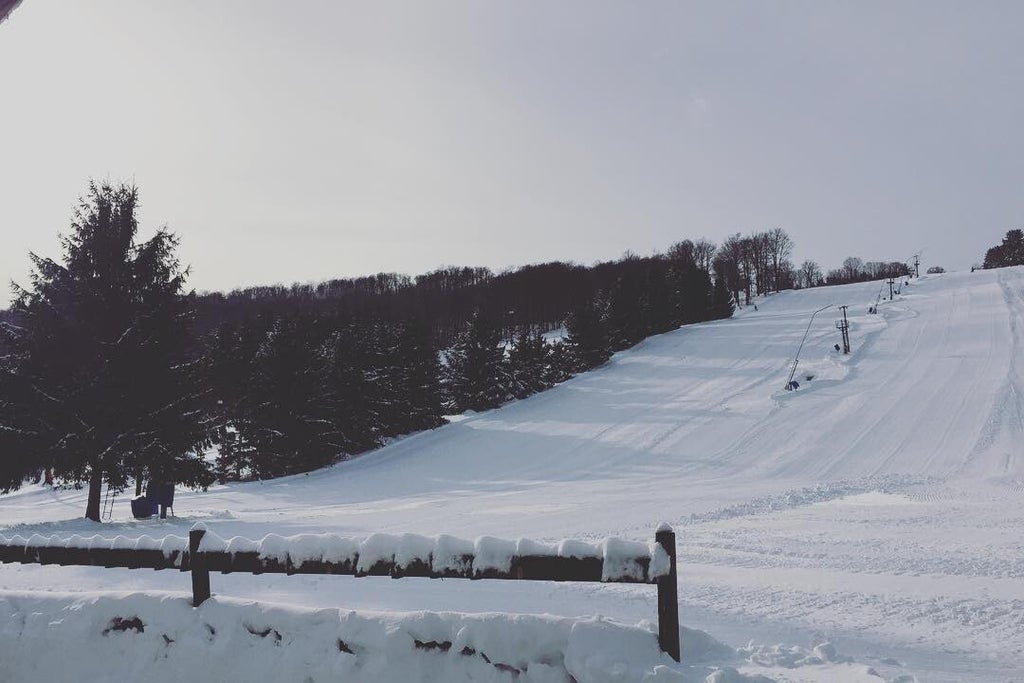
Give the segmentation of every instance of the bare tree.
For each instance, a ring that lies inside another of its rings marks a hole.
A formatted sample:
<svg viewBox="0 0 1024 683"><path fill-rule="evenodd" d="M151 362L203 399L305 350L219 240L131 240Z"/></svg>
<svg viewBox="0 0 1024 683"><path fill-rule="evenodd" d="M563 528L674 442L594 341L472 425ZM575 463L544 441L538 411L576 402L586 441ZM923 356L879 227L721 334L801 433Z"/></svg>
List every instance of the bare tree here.
<svg viewBox="0 0 1024 683"><path fill-rule="evenodd" d="M749 242L751 265L757 294L764 295L771 290L769 272L771 264L769 252L769 234L764 232L758 232L753 234L748 238Z"/></svg>
<svg viewBox="0 0 1024 683"><path fill-rule="evenodd" d="M774 291L778 292L782 287L787 274L790 268L784 267L784 262L788 261L794 247L794 243L787 233L782 228L775 228L767 233L766 237L769 257L772 263L772 276Z"/></svg>
<svg viewBox="0 0 1024 683"><path fill-rule="evenodd" d="M717 248L714 242L701 237L693 243L693 256L697 266L704 272L710 274L712 267L714 258Z"/></svg>
<svg viewBox="0 0 1024 683"><path fill-rule="evenodd" d="M843 275L847 282L853 282L860 276L863 264L862 260L857 257L848 257L843 261L842 268Z"/></svg>
<svg viewBox="0 0 1024 683"><path fill-rule="evenodd" d="M744 294L745 297L744 304L749 306L751 302L753 285L757 276L756 271L756 241L754 237L740 237L740 260L739 264L743 280Z"/></svg>
<svg viewBox="0 0 1024 683"><path fill-rule="evenodd" d="M798 272L800 281L804 287L810 288L817 285L820 281L822 277L822 273L817 263L811 260L805 260L801 265Z"/></svg>
<svg viewBox="0 0 1024 683"><path fill-rule="evenodd" d="M740 292L746 287L744 274L742 265L744 260L744 244L740 234L736 233L726 239L716 253L714 261L714 270L718 278L723 278L737 305L740 299Z"/></svg>
<svg viewBox="0 0 1024 683"><path fill-rule="evenodd" d="M678 263L695 264L695 243L688 239L686 239L672 245L669 249L667 254L670 260Z"/></svg>
<svg viewBox="0 0 1024 683"><path fill-rule="evenodd" d="M777 291L796 288L799 278L798 274L792 263L787 258L780 262L778 267L773 274L773 281Z"/></svg>

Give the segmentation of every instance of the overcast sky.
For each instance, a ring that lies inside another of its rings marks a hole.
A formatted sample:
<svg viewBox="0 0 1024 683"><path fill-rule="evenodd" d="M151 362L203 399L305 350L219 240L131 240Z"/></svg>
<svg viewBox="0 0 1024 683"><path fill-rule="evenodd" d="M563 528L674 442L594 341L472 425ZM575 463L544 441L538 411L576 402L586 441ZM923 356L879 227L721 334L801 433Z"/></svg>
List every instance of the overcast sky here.
<svg viewBox="0 0 1024 683"><path fill-rule="evenodd" d="M181 257L192 266L191 286L204 290L394 271L419 273L444 264L506 266L559 259L586 262L660 250L680 239L782 227L795 239L795 261L811 258L829 269L851 254L870 260L904 260L922 248L924 264L966 269L1010 228L1024 226L1024 2L742 2L454 1L366 2L26 0L0 28L0 280L25 280L29 250L57 256L57 234L67 230L73 205L90 178L133 181L141 188L143 228L165 225L182 237Z"/></svg>

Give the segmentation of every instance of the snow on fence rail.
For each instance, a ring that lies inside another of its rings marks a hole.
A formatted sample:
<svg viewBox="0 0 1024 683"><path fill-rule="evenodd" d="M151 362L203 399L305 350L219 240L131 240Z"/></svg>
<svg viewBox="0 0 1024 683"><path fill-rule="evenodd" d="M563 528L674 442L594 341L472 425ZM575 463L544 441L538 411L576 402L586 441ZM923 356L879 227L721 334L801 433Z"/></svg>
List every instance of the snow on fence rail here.
<svg viewBox="0 0 1024 683"><path fill-rule="evenodd" d="M362 540L327 534L308 534L286 537L270 534L259 542L239 537L224 540L198 524L189 533L189 537L168 536L158 540L145 535L137 539L89 537L0 536L0 563L24 563L131 568L172 569L191 572L194 607L210 597L210 572L300 574L481 579L632 583L657 584L658 594L659 645L676 661L680 661L675 533L665 524L658 527L653 544L609 538L596 545L568 539L552 546L527 540L510 541L485 536L473 541L443 535L432 538L413 534L396 535L374 534Z"/></svg>

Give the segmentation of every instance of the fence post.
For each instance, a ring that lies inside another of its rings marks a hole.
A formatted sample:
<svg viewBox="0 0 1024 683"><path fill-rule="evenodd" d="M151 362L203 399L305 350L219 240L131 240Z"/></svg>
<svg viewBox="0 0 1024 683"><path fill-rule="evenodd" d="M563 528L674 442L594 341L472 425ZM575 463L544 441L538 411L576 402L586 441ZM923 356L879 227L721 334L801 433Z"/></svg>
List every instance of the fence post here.
<svg viewBox="0 0 1024 683"><path fill-rule="evenodd" d="M662 651L667 653L676 662L680 661L679 627L675 532L666 524L661 524L656 531L656 541L668 555L670 560L670 569L669 574L657 577L658 603L659 643Z"/></svg>
<svg viewBox="0 0 1024 683"><path fill-rule="evenodd" d="M194 529L189 531L189 564L191 572L193 599L193 606L197 607L210 597L210 577L203 555L198 551L201 541L205 533L204 529Z"/></svg>

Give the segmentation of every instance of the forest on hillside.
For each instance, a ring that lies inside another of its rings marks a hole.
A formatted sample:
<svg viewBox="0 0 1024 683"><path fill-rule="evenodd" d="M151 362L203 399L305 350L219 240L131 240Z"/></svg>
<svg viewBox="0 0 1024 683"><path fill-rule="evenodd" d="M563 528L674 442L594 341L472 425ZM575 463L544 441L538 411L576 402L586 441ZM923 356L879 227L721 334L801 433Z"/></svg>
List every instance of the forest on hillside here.
<svg viewBox="0 0 1024 683"><path fill-rule="evenodd" d="M136 187L91 184L62 240L60 260L30 255L34 271L29 285L16 288L11 308L0 315L0 485L8 490L44 470L69 483L90 485L88 517L98 516L98 491L104 484L117 490L150 478L202 487L218 480L265 478L312 470L384 444L390 438L442 425L445 415L489 409L534 394L607 361L613 353L681 325L730 317L737 306L782 289L848 282L887 275L907 266L847 259L842 269L823 274L814 261L792 266L793 240L781 229L731 236L719 246L705 239L679 241L662 254L632 255L590 266L561 262L528 265L496 274L485 268L446 267L416 277L391 273L305 285L255 287L226 293L191 293L176 255L177 237L161 229L149 241L138 241Z"/></svg>

